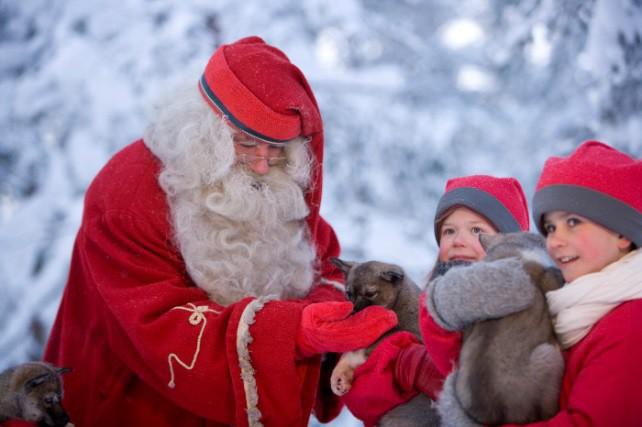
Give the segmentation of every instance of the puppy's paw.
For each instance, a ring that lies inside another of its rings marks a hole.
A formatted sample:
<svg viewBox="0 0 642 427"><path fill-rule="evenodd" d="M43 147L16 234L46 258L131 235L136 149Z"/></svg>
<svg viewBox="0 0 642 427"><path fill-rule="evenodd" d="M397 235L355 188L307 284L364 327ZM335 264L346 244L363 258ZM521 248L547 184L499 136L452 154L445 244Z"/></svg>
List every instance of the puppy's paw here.
<svg viewBox="0 0 642 427"><path fill-rule="evenodd" d="M354 372L356 368L365 362L366 358L365 351L364 349L344 353L341 357L333 370L331 377L331 386L332 390L336 395L341 396L347 393L352 387Z"/></svg>
<svg viewBox="0 0 642 427"><path fill-rule="evenodd" d="M334 394L338 396L342 396L348 392L351 389L354 372L354 370L349 367L345 367L346 369L335 369L332 374L331 379L331 388Z"/></svg>

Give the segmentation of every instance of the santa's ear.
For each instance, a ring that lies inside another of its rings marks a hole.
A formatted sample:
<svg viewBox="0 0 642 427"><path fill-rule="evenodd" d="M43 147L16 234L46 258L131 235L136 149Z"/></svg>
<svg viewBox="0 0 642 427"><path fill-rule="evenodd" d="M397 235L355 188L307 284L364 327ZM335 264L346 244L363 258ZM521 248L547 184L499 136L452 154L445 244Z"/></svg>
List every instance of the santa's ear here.
<svg viewBox="0 0 642 427"><path fill-rule="evenodd" d="M394 284L400 283L404 279L404 275L403 271L396 270L392 269L379 273L379 277L383 280Z"/></svg>
<svg viewBox="0 0 642 427"><path fill-rule="evenodd" d="M357 263L355 262L345 261L337 257L332 257L331 256L330 261L343 272L346 277L350 271Z"/></svg>

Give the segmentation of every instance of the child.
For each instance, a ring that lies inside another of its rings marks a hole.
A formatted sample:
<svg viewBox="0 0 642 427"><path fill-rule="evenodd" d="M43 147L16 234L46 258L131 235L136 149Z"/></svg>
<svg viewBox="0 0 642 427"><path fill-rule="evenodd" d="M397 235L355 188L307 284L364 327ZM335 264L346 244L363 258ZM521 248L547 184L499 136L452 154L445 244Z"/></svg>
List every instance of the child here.
<svg viewBox="0 0 642 427"><path fill-rule="evenodd" d="M435 234L439 247L439 256L432 275L443 272L452 265L477 261L485 255L479 243L478 234L527 230L529 226L527 203L519 182L512 178L499 178L481 175L453 178L448 181L444 194L439 201L435 216ZM409 400L419 392L423 392L433 399L449 370L449 354L458 354L461 339L459 333L445 331L434 323L427 327L436 330L427 337L431 342L436 341L442 356L441 367L436 367L423 346L409 333L401 332L386 338L373 352L364 364L357 368L351 390L342 398L351 412L367 426L375 425L381 416L396 406Z"/></svg>
<svg viewBox="0 0 642 427"><path fill-rule="evenodd" d="M539 426L642 426L642 307L642 252L638 249L642 242L642 162L599 142L589 141L581 145L568 157L552 157L546 162L537 186L533 202L534 219L540 232L546 236L547 250L561 270L566 283L562 289L549 292L547 296L556 331L565 354L566 365L560 396L560 412L551 419L533 424ZM466 309L465 304L459 304L460 313L456 309L446 310L443 303L448 301L456 287L442 286L439 290L440 296L428 310L447 311L454 319L461 318ZM504 300L521 298L518 289L497 291L493 294L489 286L485 293ZM487 318L506 315L487 309ZM458 294L454 300L461 302Z"/></svg>
<svg viewBox="0 0 642 427"><path fill-rule="evenodd" d="M556 330L565 354L566 365L560 399L560 413L542 425L641 426L642 421L642 252L638 249L642 244L642 162L598 141L588 141L579 146L569 157L552 157L546 162L537 186L533 202L534 219L540 232L546 236L547 250L561 270L566 282L564 287L547 295Z"/></svg>

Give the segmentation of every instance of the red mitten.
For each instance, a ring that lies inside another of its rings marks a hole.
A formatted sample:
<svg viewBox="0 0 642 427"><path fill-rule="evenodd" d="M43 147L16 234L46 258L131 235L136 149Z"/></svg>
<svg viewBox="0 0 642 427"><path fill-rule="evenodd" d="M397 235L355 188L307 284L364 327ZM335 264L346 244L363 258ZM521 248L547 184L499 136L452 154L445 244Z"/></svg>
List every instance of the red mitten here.
<svg viewBox="0 0 642 427"><path fill-rule="evenodd" d="M402 390L406 391L415 390L420 391L434 400L438 391L440 391L443 385L444 377L435 366L423 345L419 344L411 344L400 351L396 362L394 375L396 381Z"/></svg>
<svg viewBox="0 0 642 427"><path fill-rule="evenodd" d="M297 339L297 351L301 356L306 357L328 352L345 352L369 346L384 333L396 325L398 320L394 312L379 306L370 306L352 315L353 305L348 302L322 302L308 305L303 309Z"/></svg>

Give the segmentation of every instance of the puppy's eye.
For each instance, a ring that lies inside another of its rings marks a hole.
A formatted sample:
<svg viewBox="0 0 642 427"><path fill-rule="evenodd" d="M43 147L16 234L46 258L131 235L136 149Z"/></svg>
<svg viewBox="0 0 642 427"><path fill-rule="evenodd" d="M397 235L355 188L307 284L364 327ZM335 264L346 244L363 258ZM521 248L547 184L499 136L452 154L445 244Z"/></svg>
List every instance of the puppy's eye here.
<svg viewBox="0 0 642 427"><path fill-rule="evenodd" d="M378 294L378 292L374 291L366 291L364 295L366 298L371 299L375 298Z"/></svg>

